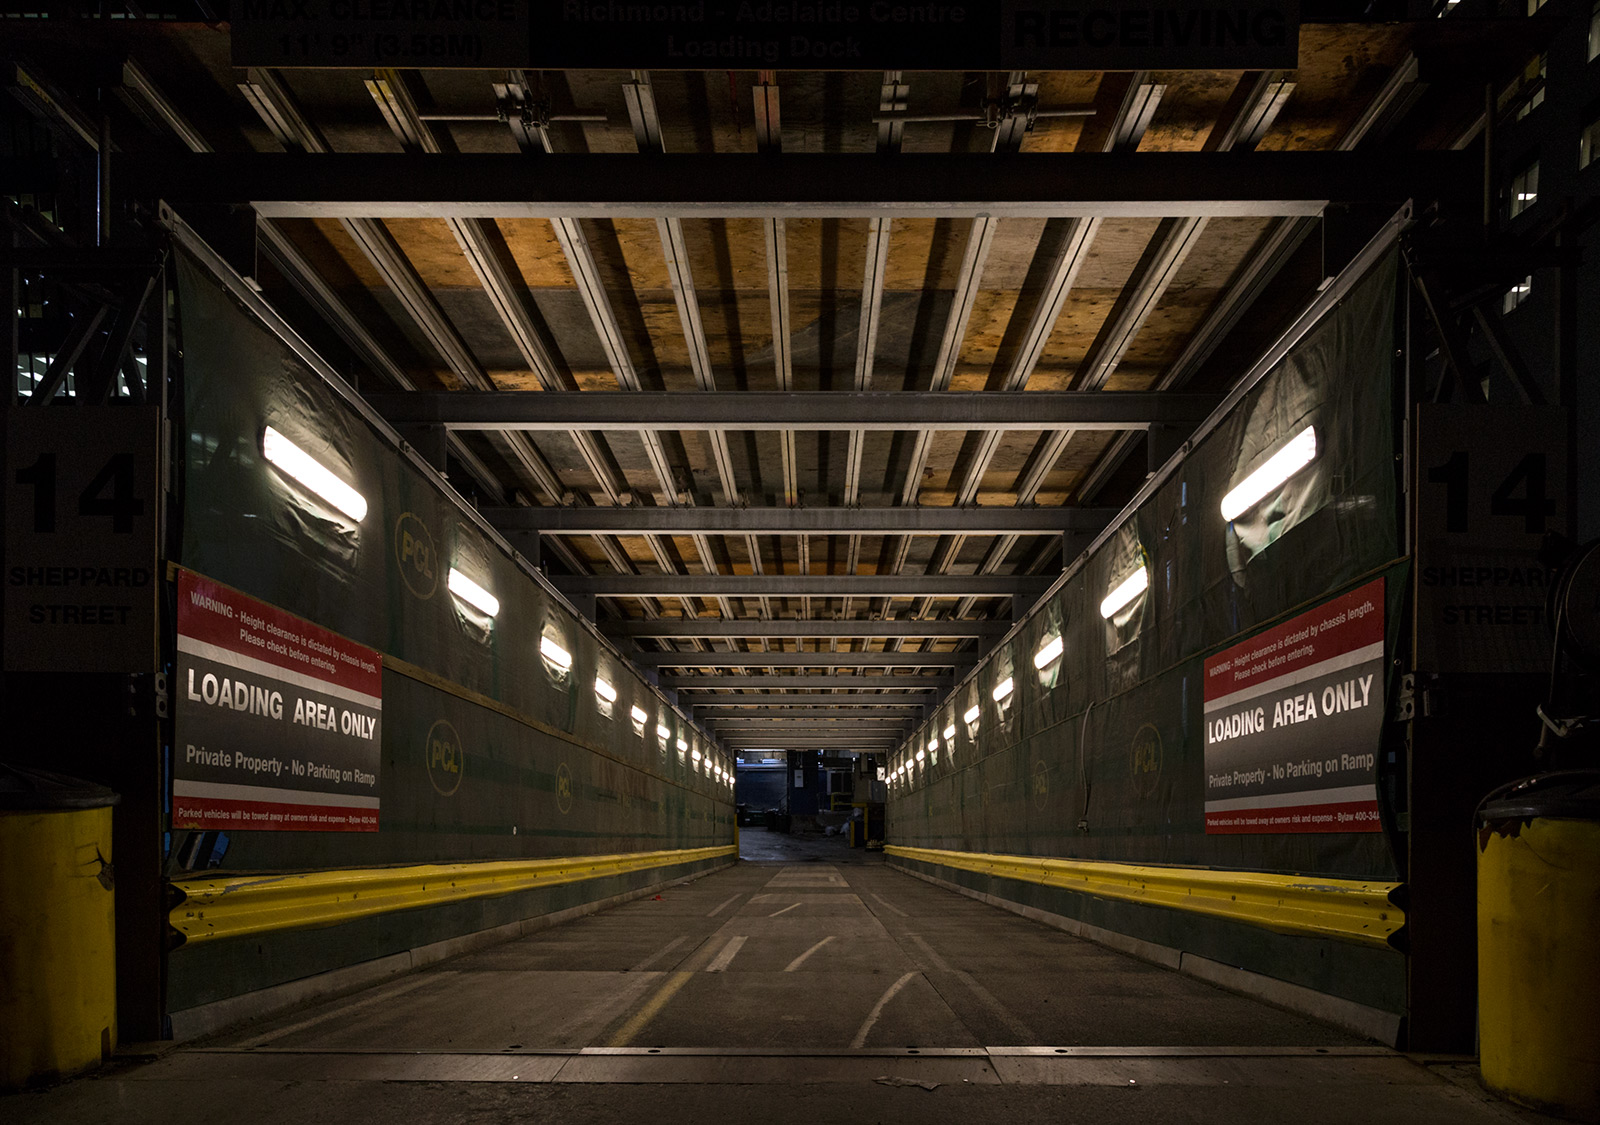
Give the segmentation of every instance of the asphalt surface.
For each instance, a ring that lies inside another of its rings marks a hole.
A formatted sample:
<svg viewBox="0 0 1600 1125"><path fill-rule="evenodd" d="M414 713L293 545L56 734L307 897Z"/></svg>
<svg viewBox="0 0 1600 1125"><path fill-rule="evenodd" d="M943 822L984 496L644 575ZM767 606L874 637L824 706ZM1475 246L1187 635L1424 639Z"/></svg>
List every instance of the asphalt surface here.
<svg viewBox="0 0 1600 1125"><path fill-rule="evenodd" d="M163 1121L219 1117L230 1122L417 1120L701 1121L741 1114L772 1121L1005 1121L1280 1121L1418 1125L1539 1119L1486 1098L1463 1060L1412 1060L1315 1021L1146 963L906 876L835 837L790 837L744 829L741 864L617 907L193 1044L126 1056L96 1076L0 1099L0 1115L14 1121Z"/></svg>

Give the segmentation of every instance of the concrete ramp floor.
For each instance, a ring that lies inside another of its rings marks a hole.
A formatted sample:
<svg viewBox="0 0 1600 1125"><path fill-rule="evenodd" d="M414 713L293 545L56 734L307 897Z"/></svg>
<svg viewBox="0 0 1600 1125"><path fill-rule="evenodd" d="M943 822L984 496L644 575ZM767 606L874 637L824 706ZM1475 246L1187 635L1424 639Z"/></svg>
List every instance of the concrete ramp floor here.
<svg viewBox="0 0 1600 1125"><path fill-rule="evenodd" d="M46 1091L0 1100L12 1121L226 1119L230 1125L303 1120L630 1120L723 1119L731 1112L771 1121L961 1120L972 1125L993 1121L1261 1121L1401 1123L1504 1121L1513 1112L1483 1097L1459 1060L1430 1067L1298 1015L1115 952L926 883L842 848L832 855L775 855L666 888L660 893L423 971Z"/></svg>

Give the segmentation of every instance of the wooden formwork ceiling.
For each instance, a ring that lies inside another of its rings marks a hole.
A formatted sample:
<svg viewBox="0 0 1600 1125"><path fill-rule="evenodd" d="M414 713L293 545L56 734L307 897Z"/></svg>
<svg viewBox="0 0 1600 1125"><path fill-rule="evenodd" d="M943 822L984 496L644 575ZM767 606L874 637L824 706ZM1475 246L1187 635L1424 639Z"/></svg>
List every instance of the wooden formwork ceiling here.
<svg viewBox="0 0 1600 1125"><path fill-rule="evenodd" d="M1222 393L1404 197L1324 200L1289 209L1260 204L1276 153L1346 153L1355 178L1470 141L1482 118L1482 85L1442 80L1434 24L1305 24L1297 70L1093 72L246 70L231 65L226 26L155 24L124 29L126 56L144 77L115 126L120 148L134 155L270 154L309 176L363 154L391 154L419 175L490 154L534 169L598 168L594 198L616 198L663 163L697 154L715 182L674 188L707 201L739 199L747 175L808 177L808 157L853 153L863 176L852 206L710 207L588 206L568 217L526 206L464 210L436 198L388 213L349 201L391 199L409 175L341 187L342 204L261 210L256 283L368 390L415 395L497 390L536 396L631 391L681 395L873 391L890 423L899 402L961 392L1197 395ZM961 669L918 664L981 650L1039 583L1082 546L1146 478L1145 429L1086 428L1024 420L984 430L945 426L741 428L735 421L715 429L460 429L449 476L516 532L539 529L543 563L581 593L583 576L670 574L760 578L737 591L600 598L599 621L683 691L694 681L791 691L789 676L811 676L828 691L949 685ZM1198 215L1179 206L982 207L939 208L946 161L966 190L991 172L1005 201L1028 195L1033 168L1070 183L1074 167L1115 160L1132 199L1182 199L1170 160L1224 154L1247 203L1228 208L1213 176L1195 190L1217 205ZM875 175L916 160L924 207L870 206ZM801 577L895 577L886 594L796 593ZM708 527L655 519L662 509L704 513ZM846 655L893 652L905 660L857 667ZM492 185L461 181L462 200L494 199ZM331 300L365 330L361 340L327 313ZM718 665L747 653L772 654L771 665ZM41 40L41 68L66 64ZM982 577L968 591L930 580ZM1045 513L1011 525L993 513ZM788 522L748 519L777 508Z"/></svg>

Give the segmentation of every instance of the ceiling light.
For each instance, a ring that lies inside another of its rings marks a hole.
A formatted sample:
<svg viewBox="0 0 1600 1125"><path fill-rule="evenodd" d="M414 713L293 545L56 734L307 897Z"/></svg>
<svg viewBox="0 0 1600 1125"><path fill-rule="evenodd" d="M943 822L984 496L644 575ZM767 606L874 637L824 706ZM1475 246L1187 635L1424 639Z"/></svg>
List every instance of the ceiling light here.
<svg viewBox="0 0 1600 1125"><path fill-rule="evenodd" d="M919 764L925 761L925 751L920 748L916 751L915 759Z"/></svg>
<svg viewBox="0 0 1600 1125"><path fill-rule="evenodd" d="M630 712L631 717L634 723L641 727L647 722L648 717L647 713L637 706L632 706Z"/></svg>
<svg viewBox="0 0 1600 1125"><path fill-rule="evenodd" d="M688 743L682 738L676 739L676 747L680 754L684 753L688 748Z"/></svg>
<svg viewBox="0 0 1600 1125"><path fill-rule="evenodd" d="M1042 670L1061 657L1064 647L1063 638L1058 634L1040 648L1033 659L1036 669Z"/></svg>
<svg viewBox="0 0 1600 1125"><path fill-rule="evenodd" d="M1103 618L1109 619L1132 602L1149 587L1148 570L1142 565L1106 596L1101 603L1100 612Z"/></svg>
<svg viewBox="0 0 1600 1125"><path fill-rule="evenodd" d="M943 736L946 742L950 743L954 741L956 730L955 724L952 722L943 730Z"/></svg>
<svg viewBox="0 0 1600 1125"><path fill-rule="evenodd" d="M696 763L699 763L702 759L702 755L698 748L691 751L692 760Z"/></svg>
<svg viewBox="0 0 1600 1125"><path fill-rule="evenodd" d="M613 685L601 677L597 676L594 682L594 689L597 695L608 703L614 702L617 697L617 692Z"/></svg>
<svg viewBox="0 0 1600 1125"><path fill-rule="evenodd" d="M996 702L1000 702L1010 696L1014 688L1013 677L1008 677L995 687L992 693L992 697Z"/></svg>
<svg viewBox="0 0 1600 1125"><path fill-rule="evenodd" d="M969 725L976 723L980 716L980 706L975 704L963 714L963 721Z"/></svg>
<svg viewBox="0 0 1600 1125"><path fill-rule="evenodd" d="M1224 496L1220 506L1222 517L1230 522L1249 509L1317 457L1318 447L1315 427L1307 427L1290 440L1287 444Z"/></svg>
<svg viewBox="0 0 1600 1125"><path fill-rule="evenodd" d="M449 572L447 586L451 593L492 618L498 614L500 606L498 599L477 583L458 570L452 567Z"/></svg>
<svg viewBox="0 0 1600 1125"><path fill-rule="evenodd" d="M263 452L265 459L316 495L359 523L368 511L368 501L351 486L272 427L266 426L263 435Z"/></svg>
<svg viewBox="0 0 1600 1125"><path fill-rule="evenodd" d="M542 656L561 671L570 669L572 662L572 655L558 643L548 636L542 636L540 643L540 652Z"/></svg>
<svg viewBox="0 0 1600 1125"><path fill-rule="evenodd" d="M663 725L657 725L656 732L659 738L664 741L671 737L671 733L670 729Z"/></svg>

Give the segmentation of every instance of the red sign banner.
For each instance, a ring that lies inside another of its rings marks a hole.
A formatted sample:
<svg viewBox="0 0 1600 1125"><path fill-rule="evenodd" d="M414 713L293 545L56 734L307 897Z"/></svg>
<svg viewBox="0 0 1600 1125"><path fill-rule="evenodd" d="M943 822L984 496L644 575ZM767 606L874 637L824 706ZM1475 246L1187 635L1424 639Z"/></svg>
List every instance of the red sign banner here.
<svg viewBox="0 0 1600 1125"><path fill-rule="evenodd" d="M378 831L382 663L378 653L303 619L191 572L180 570L172 823L175 828L285 831Z"/></svg>
<svg viewBox="0 0 1600 1125"><path fill-rule="evenodd" d="M1384 712L1384 582L1380 578L1236 644L1206 660L1204 693L1206 833L1373 832L1380 830L1375 774Z"/></svg>

